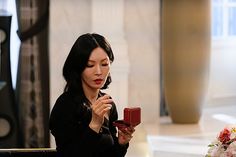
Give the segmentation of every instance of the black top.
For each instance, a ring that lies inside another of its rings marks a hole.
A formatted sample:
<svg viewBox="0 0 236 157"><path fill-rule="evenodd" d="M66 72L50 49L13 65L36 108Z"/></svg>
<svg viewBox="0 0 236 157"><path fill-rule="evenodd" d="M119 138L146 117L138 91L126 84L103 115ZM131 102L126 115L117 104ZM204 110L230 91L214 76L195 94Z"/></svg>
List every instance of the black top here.
<svg viewBox="0 0 236 157"><path fill-rule="evenodd" d="M91 108L84 103L80 103L82 102L68 93L66 91L58 98L52 110L50 117L50 122L49 127L53 136L55 137L58 155L60 157L70 157L74 156L81 157L124 157L127 151L128 145L123 146L118 143L118 139L116 135L117 131L115 127L112 125L113 121L117 120L118 116L116 107L114 103L112 103L112 107L110 111L109 120L105 118L104 123L99 133L97 133L90 128L89 125L92 115Z"/></svg>

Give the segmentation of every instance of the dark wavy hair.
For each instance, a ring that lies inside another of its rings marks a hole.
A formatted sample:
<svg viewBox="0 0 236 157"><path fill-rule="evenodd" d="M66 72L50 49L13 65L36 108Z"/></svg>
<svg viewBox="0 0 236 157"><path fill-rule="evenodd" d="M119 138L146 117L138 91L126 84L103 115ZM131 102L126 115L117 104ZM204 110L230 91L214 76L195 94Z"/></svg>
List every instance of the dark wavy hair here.
<svg viewBox="0 0 236 157"><path fill-rule="evenodd" d="M73 94L85 95L82 86L82 82L81 77L82 73L86 67L87 65L88 60L93 50L98 47L102 48L107 54L111 62L111 64L114 60L114 55L110 45L106 39L101 35L95 33L89 34L91 33L87 33L78 37L78 38L73 45L68 55L64 64L63 71L63 76L66 81L66 85L64 89L65 93L66 91ZM104 85L101 89L107 89L109 84L113 81L112 80L110 74L109 75Z"/></svg>

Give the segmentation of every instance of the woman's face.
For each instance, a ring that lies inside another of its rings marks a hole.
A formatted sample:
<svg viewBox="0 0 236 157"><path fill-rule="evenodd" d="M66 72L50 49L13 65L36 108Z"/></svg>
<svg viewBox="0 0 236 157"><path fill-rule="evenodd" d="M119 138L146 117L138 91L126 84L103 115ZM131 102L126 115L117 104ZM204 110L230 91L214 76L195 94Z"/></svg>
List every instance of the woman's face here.
<svg viewBox="0 0 236 157"><path fill-rule="evenodd" d="M110 69L110 61L108 56L104 50L102 48L98 47L93 50L88 60L87 65L85 69L82 73L82 84L83 88L91 89L93 90L102 88L105 83L109 73Z"/></svg>

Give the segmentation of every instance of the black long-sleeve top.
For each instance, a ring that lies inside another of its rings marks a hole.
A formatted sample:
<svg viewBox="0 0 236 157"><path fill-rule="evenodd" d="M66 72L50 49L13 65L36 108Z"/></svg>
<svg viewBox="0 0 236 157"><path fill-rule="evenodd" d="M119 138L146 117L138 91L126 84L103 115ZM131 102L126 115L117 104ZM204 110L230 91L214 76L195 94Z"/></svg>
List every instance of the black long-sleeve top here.
<svg viewBox="0 0 236 157"><path fill-rule="evenodd" d="M58 153L58 157L70 157L74 156L79 157L124 157L127 151L128 145L121 145L118 143L118 139L116 135L117 131L115 127L111 124L118 119L117 109L114 103L112 103L112 107L109 116L109 120L105 118L101 129L99 133L97 133L90 128L89 125L92 115L91 108L84 103L82 103L75 98L70 95L69 93L65 92L58 98L51 112L50 119L49 127L53 136L55 137L57 153Z"/></svg>

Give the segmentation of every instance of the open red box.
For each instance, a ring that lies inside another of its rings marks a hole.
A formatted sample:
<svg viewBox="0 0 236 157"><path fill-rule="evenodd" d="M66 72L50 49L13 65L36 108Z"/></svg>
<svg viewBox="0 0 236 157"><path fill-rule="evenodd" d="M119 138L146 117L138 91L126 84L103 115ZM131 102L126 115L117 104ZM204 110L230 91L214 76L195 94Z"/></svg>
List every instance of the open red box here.
<svg viewBox="0 0 236 157"><path fill-rule="evenodd" d="M117 128L121 130L127 127L131 126L135 127L141 123L141 108L139 107L131 107L129 108L124 108L123 113L124 111L124 119L122 120L118 120L114 122L113 121L114 126L119 127Z"/></svg>

